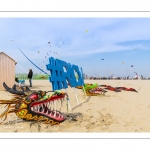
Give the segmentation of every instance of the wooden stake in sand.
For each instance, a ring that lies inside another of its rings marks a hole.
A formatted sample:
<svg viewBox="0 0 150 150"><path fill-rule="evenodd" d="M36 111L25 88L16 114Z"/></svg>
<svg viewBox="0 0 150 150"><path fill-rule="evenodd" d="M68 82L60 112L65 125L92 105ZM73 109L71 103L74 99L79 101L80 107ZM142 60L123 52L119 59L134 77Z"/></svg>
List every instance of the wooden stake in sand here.
<svg viewBox="0 0 150 150"><path fill-rule="evenodd" d="M83 79L82 85L84 93L87 99L87 95L84 87L84 78L82 68L81 66L81 72Z"/></svg>
<svg viewBox="0 0 150 150"><path fill-rule="evenodd" d="M77 101L77 104L79 104L78 98L75 87L74 89L74 93Z"/></svg>
<svg viewBox="0 0 150 150"><path fill-rule="evenodd" d="M68 110L68 106L70 110L72 110L70 104L69 99L70 101L68 94L67 95L67 90L65 88L66 94L67 98L66 96L67 102L67 112Z"/></svg>
<svg viewBox="0 0 150 150"><path fill-rule="evenodd" d="M83 84L82 88L83 86L83 90L86 97L87 99L87 95Z"/></svg>

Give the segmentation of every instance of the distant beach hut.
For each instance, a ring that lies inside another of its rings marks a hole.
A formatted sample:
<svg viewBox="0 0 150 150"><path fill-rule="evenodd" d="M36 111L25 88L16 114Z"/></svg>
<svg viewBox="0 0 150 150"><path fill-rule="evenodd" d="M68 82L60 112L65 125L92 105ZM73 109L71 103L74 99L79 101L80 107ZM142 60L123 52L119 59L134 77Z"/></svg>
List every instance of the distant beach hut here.
<svg viewBox="0 0 150 150"><path fill-rule="evenodd" d="M9 56L3 52L0 52L0 91L4 90L3 83L4 82L10 87L12 87L14 85L15 81L15 66L17 63L16 61Z"/></svg>

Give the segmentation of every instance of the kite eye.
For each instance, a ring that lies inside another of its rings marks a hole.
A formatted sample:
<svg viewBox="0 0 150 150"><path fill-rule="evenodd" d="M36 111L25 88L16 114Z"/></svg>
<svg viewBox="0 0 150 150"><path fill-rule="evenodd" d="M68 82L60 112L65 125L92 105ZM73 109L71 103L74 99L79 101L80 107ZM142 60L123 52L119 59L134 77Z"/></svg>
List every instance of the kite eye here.
<svg viewBox="0 0 150 150"><path fill-rule="evenodd" d="M39 98L38 94L34 94L36 93L32 94L26 97L26 101L28 102L32 100L38 100Z"/></svg>
<svg viewBox="0 0 150 150"><path fill-rule="evenodd" d="M39 98L37 94L32 94L34 95L30 95L29 98L33 100L37 100Z"/></svg>

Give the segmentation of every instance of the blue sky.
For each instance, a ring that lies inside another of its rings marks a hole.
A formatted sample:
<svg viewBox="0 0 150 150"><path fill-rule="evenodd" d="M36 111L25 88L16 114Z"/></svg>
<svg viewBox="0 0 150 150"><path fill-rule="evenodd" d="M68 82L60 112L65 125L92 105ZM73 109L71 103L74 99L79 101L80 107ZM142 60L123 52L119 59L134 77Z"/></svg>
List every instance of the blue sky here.
<svg viewBox="0 0 150 150"><path fill-rule="evenodd" d="M88 75L99 76L108 76L112 75L117 76L135 76L135 72L146 77L150 77L150 65L149 61L150 55L150 18L0 18L0 51L3 51L17 61L16 69L16 73L25 73L29 68L33 69L34 73L40 73L40 71L29 62L23 55L19 50L18 47L37 65L48 73L50 72L46 70L47 59L45 57L51 56L65 61L69 63L78 65L78 66L83 68L83 72Z"/></svg>

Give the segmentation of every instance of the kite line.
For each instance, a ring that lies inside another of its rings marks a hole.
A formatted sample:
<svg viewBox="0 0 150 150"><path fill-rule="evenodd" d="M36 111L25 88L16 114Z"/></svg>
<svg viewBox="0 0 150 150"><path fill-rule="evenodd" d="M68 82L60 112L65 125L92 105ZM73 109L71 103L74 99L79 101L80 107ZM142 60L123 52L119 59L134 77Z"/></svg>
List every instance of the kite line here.
<svg viewBox="0 0 150 150"><path fill-rule="evenodd" d="M41 71L50 76L49 74L48 74L36 65L23 53L19 47L18 48L27 59L36 67Z"/></svg>

